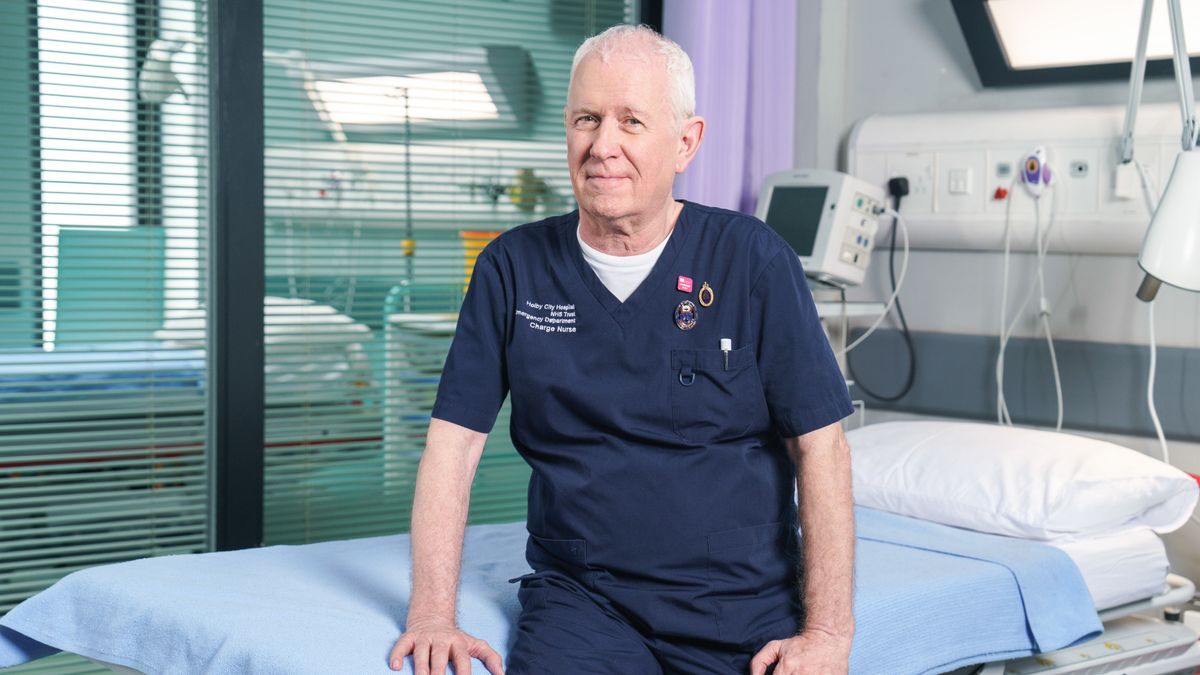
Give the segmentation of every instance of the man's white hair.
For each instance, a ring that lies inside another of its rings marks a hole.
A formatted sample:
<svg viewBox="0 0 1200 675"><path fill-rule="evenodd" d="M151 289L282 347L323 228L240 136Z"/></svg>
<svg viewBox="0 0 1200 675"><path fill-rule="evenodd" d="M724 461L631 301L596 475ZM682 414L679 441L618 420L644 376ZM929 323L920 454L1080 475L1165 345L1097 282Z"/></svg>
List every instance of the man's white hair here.
<svg viewBox="0 0 1200 675"><path fill-rule="evenodd" d="M678 44L646 25L636 25L618 24L583 42L574 55L570 76L573 81L577 67L585 57L595 54L606 64L614 53L623 57L644 58L650 54L664 57L668 79L669 99L677 128L681 127L683 122L695 114L695 82L693 66L689 56Z"/></svg>

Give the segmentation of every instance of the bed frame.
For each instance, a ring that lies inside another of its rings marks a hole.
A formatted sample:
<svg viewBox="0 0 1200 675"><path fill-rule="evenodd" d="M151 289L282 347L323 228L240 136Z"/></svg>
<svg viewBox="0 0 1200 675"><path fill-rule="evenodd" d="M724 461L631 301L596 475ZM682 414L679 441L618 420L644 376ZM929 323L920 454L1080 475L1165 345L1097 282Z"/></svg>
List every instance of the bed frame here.
<svg viewBox="0 0 1200 675"><path fill-rule="evenodd" d="M1070 648L1009 661L994 663L955 673L971 672L977 675L1089 675L1101 673L1120 673L1124 675L1161 675L1177 673L1193 674L1200 665L1200 633L1183 623L1181 612L1176 612L1178 619L1170 620L1163 618L1165 608L1182 608L1192 602L1197 590L1193 582L1179 575L1169 574L1164 592L1147 599L1104 610L1098 614L1106 629L1101 636Z"/></svg>

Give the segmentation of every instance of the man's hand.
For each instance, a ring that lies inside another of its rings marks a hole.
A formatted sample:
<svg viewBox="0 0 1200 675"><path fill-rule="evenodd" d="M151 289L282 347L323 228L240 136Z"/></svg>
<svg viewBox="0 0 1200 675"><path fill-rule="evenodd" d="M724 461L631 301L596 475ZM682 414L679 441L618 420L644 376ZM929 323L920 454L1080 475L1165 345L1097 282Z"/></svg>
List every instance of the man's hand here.
<svg viewBox="0 0 1200 675"><path fill-rule="evenodd" d="M410 622L392 649L389 659L390 668L400 670L407 655L412 652L416 675L444 675L448 664L453 663L455 675L468 675L471 671L471 657L481 660L492 675L503 675L502 657L484 641L467 634L452 623L432 620Z"/></svg>
<svg viewBox="0 0 1200 675"><path fill-rule="evenodd" d="M769 664L777 664L772 675L841 675L847 673L852 639L816 629L809 629L797 636L787 639L769 641L750 661L750 675L765 675Z"/></svg>

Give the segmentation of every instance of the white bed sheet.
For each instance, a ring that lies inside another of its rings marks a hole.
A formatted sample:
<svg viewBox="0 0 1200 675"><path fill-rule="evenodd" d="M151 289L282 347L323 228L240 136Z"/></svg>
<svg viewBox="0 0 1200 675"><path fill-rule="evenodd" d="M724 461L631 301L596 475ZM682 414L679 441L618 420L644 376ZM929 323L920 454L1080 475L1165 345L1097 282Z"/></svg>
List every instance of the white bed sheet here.
<svg viewBox="0 0 1200 675"><path fill-rule="evenodd" d="M1162 541L1149 527L1111 535L1097 536L1066 542L1047 542L1068 554L1078 567L1099 611L1147 598L1163 591L1169 571L1169 563Z"/></svg>

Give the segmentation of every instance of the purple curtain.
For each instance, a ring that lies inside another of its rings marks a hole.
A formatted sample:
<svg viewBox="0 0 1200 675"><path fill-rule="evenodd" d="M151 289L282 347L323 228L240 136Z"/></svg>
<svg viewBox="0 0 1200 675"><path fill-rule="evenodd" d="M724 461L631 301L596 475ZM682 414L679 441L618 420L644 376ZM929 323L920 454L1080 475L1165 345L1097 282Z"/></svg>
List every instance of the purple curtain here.
<svg viewBox="0 0 1200 675"><path fill-rule="evenodd" d="M675 196L697 202L752 214L764 176L772 172L793 168L794 144L796 0L761 0L731 2L727 0L663 0L664 34L679 43L692 59L695 68L697 93L696 113L707 120L706 135L697 157L686 171L675 179Z"/></svg>

